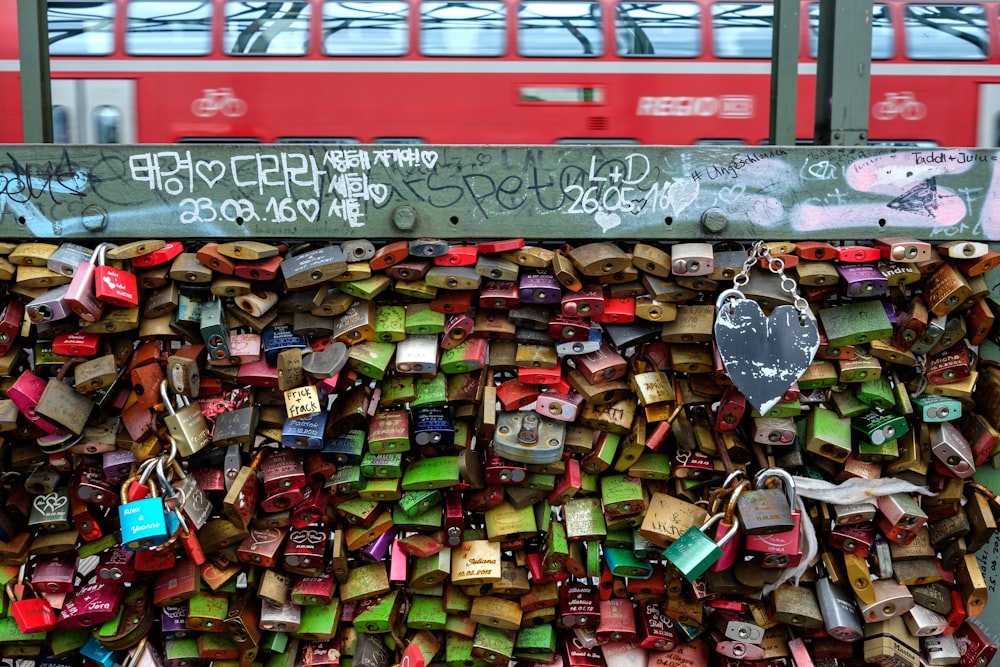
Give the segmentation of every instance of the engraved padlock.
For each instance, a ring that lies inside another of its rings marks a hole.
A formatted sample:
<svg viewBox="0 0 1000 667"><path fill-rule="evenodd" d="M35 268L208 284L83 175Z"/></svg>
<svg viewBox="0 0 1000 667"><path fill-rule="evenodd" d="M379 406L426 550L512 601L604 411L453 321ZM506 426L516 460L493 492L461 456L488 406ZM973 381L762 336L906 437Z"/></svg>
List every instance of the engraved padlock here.
<svg viewBox="0 0 1000 667"><path fill-rule="evenodd" d="M753 490L743 492L739 498L737 507L744 533L749 536L756 535L765 535L788 532L796 528L789 499L792 492L793 480L787 472L779 469L766 469L757 474ZM765 481L773 478L780 478L785 488L768 488L761 486Z"/></svg>
<svg viewBox="0 0 1000 667"><path fill-rule="evenodd" d="M118 508L122 537L122 544L128 549L134 551L164 544L171 534L167 522L164 501L155 493L156 487L147 477L154 471L152 466L145 471L146 481L141 476L126 481L121 490L121 504Z"/></svg>
<svg viewBox="0 0 1000 667"><path fill-rule="evenodd" d="M790 568L798 565L802 555L800 544L800 513L796 508L796 501L794 481L788 473L781 469L764 470L757 476L756 483L759 489L765 479L772 476L781 478L783 489L791 515L792 529L774 532L747 534L745 545L747 551L763 555L759 562L763 568Z"/></svg>
<svg viewBox="0 0 1000 667"><path fill-rule="evenodd" d="M103 314L106 302L97 298L95 281L96 269L102 258L107 245L102 243L95 247L89 259L79 265L78 269L74 274L66 293L65 301L80 318L90 322L97 322Z"/></svg>
<svg viewBox="0 0 1000 667"><path fill-rule="evenodd" d="M105 253L110 244L102 244L99 248L97 254L97 263L94 269L94 292L98 300L122 308L131 308L138 305L138 286L136 276L124 270L115 268L104 264Z"/></svg>
<svg viewBox="0 0 1000 667"><path fill-rule="evenodd" d="M207 423L199 405L195 403L190 403L186 397L179 396L182 406L179 410L175 410L173 398L168 394L167 381L163 380L160 386L160 394L167 412L163 420L169 431L178 451L182 456L189 457L200 451L211 442L211 435Z"/></svg>

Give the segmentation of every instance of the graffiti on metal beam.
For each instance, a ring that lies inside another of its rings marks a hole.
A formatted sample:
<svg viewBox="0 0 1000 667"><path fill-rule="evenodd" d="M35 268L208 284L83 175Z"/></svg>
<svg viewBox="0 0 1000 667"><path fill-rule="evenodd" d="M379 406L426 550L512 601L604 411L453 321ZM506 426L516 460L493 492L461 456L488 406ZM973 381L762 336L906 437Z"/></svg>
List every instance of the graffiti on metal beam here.
<svg viewBox="0 0 1000 667"><path fill-rule="evenodd" d="M759 148L594 146L204 146L4 146L0 160L0 232L10 237L78 237L99 233L122 238L150 236L383 237L405 234L481 238L506 234L548 239L592 237L623 238L841 238L879 235L880 229L922 238L949 237L1000 241L1000 188L996 151L968 149L913 150L904 148L764 147Z"/></svg>

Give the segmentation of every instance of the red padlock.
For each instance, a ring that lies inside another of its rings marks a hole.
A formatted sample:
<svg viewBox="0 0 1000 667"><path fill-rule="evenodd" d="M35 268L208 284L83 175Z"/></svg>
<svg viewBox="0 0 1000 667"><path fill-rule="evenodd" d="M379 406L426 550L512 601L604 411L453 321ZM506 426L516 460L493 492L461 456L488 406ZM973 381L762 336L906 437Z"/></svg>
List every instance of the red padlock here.
<svg viewBox="0 0 1000 667"><path fill-rule="evenodd" d="M13 601L10 606L10 612L22 633L27 634L50 632L56 628L57 620L56 614L51 605L46 599L37 595L30 583L28 584L19 583L8 587L8 593Z"/></svg>
<svg viewBox="0 0 1000 667"><path fill-rule="evenodd" d="M130 308L138 305L138 285L135 275L123 270L103 265L106 247L100 247L97 258L97 264L94 269L94 289L97 299L105 303L124 308Z"/></svg>

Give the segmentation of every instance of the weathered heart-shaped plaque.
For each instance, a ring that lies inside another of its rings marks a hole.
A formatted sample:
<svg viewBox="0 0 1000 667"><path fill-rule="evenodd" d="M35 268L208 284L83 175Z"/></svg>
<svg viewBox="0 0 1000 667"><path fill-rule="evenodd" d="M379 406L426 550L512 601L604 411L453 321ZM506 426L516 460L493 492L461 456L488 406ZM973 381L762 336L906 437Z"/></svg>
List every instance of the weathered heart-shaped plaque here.
<svg viewBox="0 0 1000 667"><path fill-rule="evenodd" d="M716 343L726 370L733 383L760 414L764 414L774 406L811 363L819 348L819 335L816 323L810 316L802 316L795 307L787 305L778 306L766 318L758 304L734 290L739 298L725 298L726 294L720 295L714 330Z"/></svg>

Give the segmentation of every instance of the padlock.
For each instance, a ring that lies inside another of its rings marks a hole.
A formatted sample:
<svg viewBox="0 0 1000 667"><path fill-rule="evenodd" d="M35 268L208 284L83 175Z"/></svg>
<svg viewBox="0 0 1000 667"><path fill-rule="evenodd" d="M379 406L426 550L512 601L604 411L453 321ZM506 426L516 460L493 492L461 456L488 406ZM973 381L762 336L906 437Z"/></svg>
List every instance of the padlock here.
<svg viewBox="0 0 1000 667"><path fill-rule="evenodd" d="M180 397L183 404L179 411L174 409L174 399L168 394L168 383L164 380L160 385L160 392L167 414L163 420L169 431L173 441L181 455L188 457L200 451L211 442L211 437L207 423L201 409L197 403L189 403L184 395Z"/></svg>
<svg viewBox="0 0 1000 667"><path fill-rule="evenodd" d="M788 473L779 469L768 469L758 474L755 480L755 489L743 492L740 496L737 507L743 532L748 536L759 535L771 535L779 533L786 533L795 529L795 520L792 514L791 502L794 498L793 481ZM782 480L783 489L761 487L765 481L776 477Z"/></svg>
<svg viewBox="0 0 1000 667"><path fill-rule="evenodd" d="M722 556L722 547L729 541L738 535L741 523L739 518L734 519L734 528L726 533L718 543L708 537L706 531L725 517L724 513L720 512L713 515L699 527L690 527L663 552L664 557L677 568L688 581L692 582L703 574Z"/></svg>

